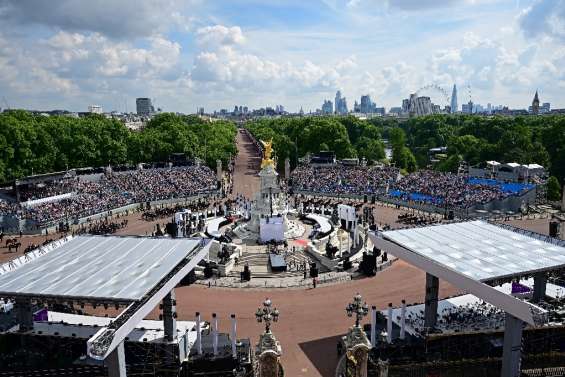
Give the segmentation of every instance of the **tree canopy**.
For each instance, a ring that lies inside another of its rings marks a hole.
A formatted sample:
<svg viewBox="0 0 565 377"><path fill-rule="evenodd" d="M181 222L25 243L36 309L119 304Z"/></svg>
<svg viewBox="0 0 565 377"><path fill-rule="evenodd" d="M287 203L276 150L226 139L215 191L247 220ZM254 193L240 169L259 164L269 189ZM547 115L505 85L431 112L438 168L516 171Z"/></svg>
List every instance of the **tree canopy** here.
<svg viewBox="0 0 565 377"><path fill-rule="evenodd" d="M352 116L345 117L313 117L262 119L249 122L245 125L257 138L265 140L273 138L275 149L278 159L278 167L282 168L285 158L289 158L294 167L298 159L309 153L316 153L322 151L330 151L335 152L338 159L358 157L365 158L371 162L380 160L385 158L384 146L377 127L364 120L360 120Z"/></svg>
<svg viewBox="0 0 565 377"><path fill-rule="evenodd" d="M432 115L404 120L374 118L368 121L375 125L382 135L389 139L394 149L395 129L401 128L406 136L406 145L414 155L419 167L429 166L429 149L446 145L448 158L436 167L441 170L456 171L459 161L464 160L472 166L488 160L496 160L502 162L516 162L524 164L537 163L547 168L561 183L565 177L565 115L527 116L510 117L500 116L445 115Z"/></svg>
<svg viewBox="0 0 565 377"><path fill-rule="evenodd" d="M501 116L456 115L433 115L408 119L378 118L362 120L352 116L337 117L333 116L268 119L248 122L246 126L257 138L274 140L280 167L286 157L290 157L293 165L308 152L314 153L325 150L335 151L337 158L364 157L370 162L381 160L385 157L383 139L387 140L393 153L392 160L398 167L409 171L430 166L429 149L439 147L447 147L447 158L434 167L439 170L456 172L459 162L464 160L472 166L488 160L497 160L501 162L537 163L547 168L561 183L565 178L565 115L557 115L505 117Z"/></svg>
<svg viewBox="0 0 565 377"><path fill-rule="evenodd" d="M226 163L230 157L236 153L235 140L236 128L233 123L221 121L215 122L206 122L195 116L181 116L169 113L160 114L154 117L142 131L134 132L127 129L120 121L95 114L82 118L74 118L63 116L50 116L34 115L25 111L8 111L0 114L0 182L6 181L33 174L64 170L68 168L93 167L118 164L167 161L171 153L184 153L190 158L197 157L205 160L208 165L215 166L215 161L219 159Z"/></svg>

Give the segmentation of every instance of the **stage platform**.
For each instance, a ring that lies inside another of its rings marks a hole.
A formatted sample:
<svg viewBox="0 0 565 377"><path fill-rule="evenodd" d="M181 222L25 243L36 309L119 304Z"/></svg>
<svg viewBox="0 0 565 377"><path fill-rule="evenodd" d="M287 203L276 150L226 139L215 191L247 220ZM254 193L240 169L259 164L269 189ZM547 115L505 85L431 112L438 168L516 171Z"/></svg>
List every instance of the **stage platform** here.
<svg viewBox="0 0 565 377"><path fill-rule="evenodd" d="M282 255L270 253L269 256L269 261L271 268L272 272L283 272L287 270L287 264Z"/></svg>

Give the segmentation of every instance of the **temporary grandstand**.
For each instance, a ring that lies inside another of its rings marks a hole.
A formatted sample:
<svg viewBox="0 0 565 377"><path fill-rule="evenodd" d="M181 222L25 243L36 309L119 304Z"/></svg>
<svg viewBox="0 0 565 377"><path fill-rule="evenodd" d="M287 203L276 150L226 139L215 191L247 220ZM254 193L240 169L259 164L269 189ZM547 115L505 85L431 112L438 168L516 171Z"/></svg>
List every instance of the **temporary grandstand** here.
<svg viewBox="0 0 565 377"><path fill-rule="evenodd" d="M482 221L467 222L391 231L370 233L370 238L377 247L421 269L426 271L426 297L423 309L423 333L432 333L437 326L439 277L472 296L460 299L471 305L480 299L498 309L504 317L504 343L502 365L502 376L517 376L520 369L522 332L525 325L535 328L548 325L550 313L544 303L546 296L547 278L549 274L561 272L565 266L565 242L507 226L502 226ZM522 281L529 281L533 287L531 296L511 295L511 290L493 287L500 284ZM408 324L406 309L400 319L401 329ZM492 324L497 327L496 318L491 317ZM443 302L439 315L448 304ZM477 323L478 331L486 328Z"/></svg>
<svg viewBox="0 0 565 377"><path fill-rule="evenodd" d="M36 335L34 312L46 303L82 306L87 305L117 308L126 308L114 319L107 322L97 322L98 331L87 340L87 354L94 360L102 360L107 364L110 376L125 376L124 340L137 336L134 331L144 318L161 302L163 343L170 351L174 362L179 360L189 347L184 340L178 337L177 331L174 289L209 252L210 240L185 238L172 239L167 238L98 236L77 236L64 239L49 247L42 247L25 256L0 266L0 297L7 298L14 302L16 325L4 332L10 334L15 332ZM41 334L50 333L63 336L64 332L48 329L58 324L49 322L38 324ZM76 318L66 318L72 323Z"/></svg>

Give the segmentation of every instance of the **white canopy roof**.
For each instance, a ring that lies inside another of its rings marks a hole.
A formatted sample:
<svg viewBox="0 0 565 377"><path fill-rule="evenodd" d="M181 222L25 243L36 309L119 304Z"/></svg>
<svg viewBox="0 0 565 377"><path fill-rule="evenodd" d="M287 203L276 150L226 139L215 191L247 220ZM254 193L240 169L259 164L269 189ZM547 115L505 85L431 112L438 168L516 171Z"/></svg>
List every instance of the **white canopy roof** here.
<svg viewBox="0 0 565 377"><path fill-rule="evenodd" d="M505 164L505 165L509 166L513 168L514 168L522 166L518 163L516 162L513 162Z"/></svg>
<svg viewBox="0 0 565 377"><path fill-rule="evenodd" d="M383 238L403 246L431 261L438 263L478 281L485 281L503 277L523 275L530 272L554 269L565 266L565 248L482 221L466 222L435 226L383 232Z"/></svg>
<svg viewBox="0 0 565 377"><path fill-rule="evenodd" d="M538 164L532 163L533 164L528 164L524 165L524 167L531 170L540 169L544 169L544 167Z"/></svg>
<svg viewBox="0 0 565 377"><path fill-rule="evenodd" d="M140 299L147 293L190 253L200 243L199 239L178 239L134 237L99 236L80 236L71 239L48 252L0 276L0 296L22 295L37 296L65 297L132 301Z"/></svg>
<svg viewBox="0 0 565 377"><path fill-rule="evenodd" d="M503 227L480 221L457 223L383 232L371 232L369 236L374 245L398 257L438 278L446 281L459 288L480 298L531 325L541 325L547 322L547 311L529 302L521 300L491 287L483 282L498 278L523 275L535 272L558 268L565 265L565 248L555 245L532 236L528 236Z"/></svg>

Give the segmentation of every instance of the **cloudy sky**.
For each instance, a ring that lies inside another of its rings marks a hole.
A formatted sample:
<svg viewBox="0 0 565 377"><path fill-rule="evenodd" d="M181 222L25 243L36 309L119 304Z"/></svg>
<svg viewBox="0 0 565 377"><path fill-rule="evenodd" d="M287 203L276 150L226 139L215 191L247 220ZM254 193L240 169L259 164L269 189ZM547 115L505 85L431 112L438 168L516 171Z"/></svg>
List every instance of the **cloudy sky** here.
<svg viewBox="0 0 565 377"><path fill-rule="evenodd" d="M325 98L333 99L336 90L340 88L351 104L363 94L370 94L378 106L398 106L403 98L429 84L437 84L450 92L454 82L459 87L459 103L468 101L470 94L475 102L510 105L515 108L526 108L538 88L542 102L551 102L553 107L565 107L565 0L88 0L0 0L0 107L39 109L62 109L85 111L89 104L101 104L105 110L133 111L136 97L154 97L157 106L169 111L192 112L202 105L208 111L242 105L253 107L284 105L289 110L316 110ZM433 91L431 96L441 103L442 95Z"/></svg>

